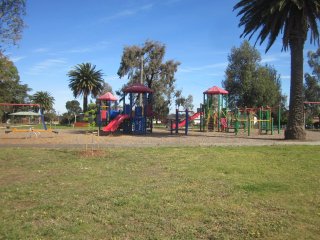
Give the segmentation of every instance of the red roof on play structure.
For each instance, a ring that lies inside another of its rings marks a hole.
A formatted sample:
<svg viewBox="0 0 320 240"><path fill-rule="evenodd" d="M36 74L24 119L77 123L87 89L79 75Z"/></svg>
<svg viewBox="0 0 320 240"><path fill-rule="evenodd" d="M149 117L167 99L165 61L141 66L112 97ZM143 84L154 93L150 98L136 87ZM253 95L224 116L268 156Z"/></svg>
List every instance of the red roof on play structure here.
<svg viewBox="0 0 320 240"><path fill-rule="evenodd" d="M228 94L228 91L225 90L216 86L215 86L211 88L210 88L204 92L202 93L211 95L220 94Z"/></svg>
<svg viewBox="0 0 320 240"><path fill-rule="evenodd" d="M98 96L98 100L111 101L117 101L117 99L112 93L108 92L103 95L99 97Z"/></svg>
<svg viewBox="0 0 320 240"><path fill-rule="evenodd" d="M134 83L134 84L127 86L124 90L125 93L152 93L155 92L151 89L142 84L138 83Z"/></svg>

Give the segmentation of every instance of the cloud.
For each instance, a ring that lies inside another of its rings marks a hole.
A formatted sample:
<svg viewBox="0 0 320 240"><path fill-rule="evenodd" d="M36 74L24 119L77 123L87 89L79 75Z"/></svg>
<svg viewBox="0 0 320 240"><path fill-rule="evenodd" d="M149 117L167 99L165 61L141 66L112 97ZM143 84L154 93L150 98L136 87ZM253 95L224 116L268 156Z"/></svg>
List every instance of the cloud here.
<svg viewBox="0 0 320 240"><path fill-rule="evenodd" d="M152 4L147 4L135 8L125 9L114 14L103 18L99 21L103 23L113 20L121 18L129 17L137 14L144 11L147 11L153 8L154 5Z"/></svg>
<svg viewBox="0 0 320 240"><path fill-rule="evenodd" d="M42 73L47 72L51 69L56 68L61 68L61 67L66 65L66 63L67 63L65 59L47 59L43 61L36 64L32 67L30 69L27 73L31 75L38 75Z"/></svg>
<svg viewBox="0 0 320 240"><path fill-rule="evenodd" d="M15 63L27 57L25 56L14 56L16 57L11 57L10 60Z"/></svg>
<svg viewBox="0 0 320 240"><path fill-rule="evenodd" d="M282 61L285 59L286 59L290 57L290 54L286 53L281 53L277 54L265 55L266 56L262 57L261 63L269 63L273 62Z"/></svg>
<svg viewBox="0 0 320 240"><path fill-rule="evenodd" d="M98 51L105 49L110 43L106 41L101 41L97 43L89 46L83 47L71 48L71 49L59 52L60 54L71 53L77 54L78 53L86 53Z"/></svg>
<svg viewBox="0 0 320 240"><path fill-rule="evenodd" d="M49 51L49 49L47 48L37 48L32 51L35 53L44 53Z"/></svg>
<svg viewBox="0 0 320 240"><path fill-rule="evenodd" d="M269 57L262 58L261 63L268 63L272 62L279 61L279 58L278 58L274 56L267 56Z"/></svg>
<svg viewBox="0 0 320 240"><path fill-rule="evenodd" d="M228 64L228 62L221 62L223 63L219 63L207 65L196 67L188 67L179 69L180 72L189 73L194 72L207 70L221 68L226 68Z"/></svg>

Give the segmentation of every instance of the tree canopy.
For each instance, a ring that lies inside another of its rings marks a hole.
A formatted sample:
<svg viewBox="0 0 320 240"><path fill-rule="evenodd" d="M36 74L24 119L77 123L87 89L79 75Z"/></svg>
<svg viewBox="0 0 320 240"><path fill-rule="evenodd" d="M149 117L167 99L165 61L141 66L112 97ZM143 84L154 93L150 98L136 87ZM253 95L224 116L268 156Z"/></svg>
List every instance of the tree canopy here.
<svg viewBox="0 0 320 240"><path fill-rule="evenodd" d="M11 61L5 56L0 52L0 103L21 103L28 102L29 94L28 96L28 91L31 91L27 84L21 84L19 74L17 69L13 62ZM2 118L4 110L2 109L0 112L0 118ZM10 112L14 109L10 108L4 111Z"/></svg>
<svg viewBox="0 0 320 240"><path fill-rule="evenodd" d="M49 112L47 111L53 110L54 101L55 101L54 97L52 97L50 93L45 91L37 91L32 97L32 99L33 103L38 104L40 104L40 110L42 115L45 111Z"/></svg>
<svg viewBox="0 0 320 240"><path fill-rule="evenodd" d="M3 51L3 45L10 44L16 44L21 38L22 33L24 26L23 16L25 15L25 6L26 8L25 0L0 0L0 51Z"/></svg>
<svg viewBox="0 0 320 240"><path fill-rule="evenodd" d="M113 90L111 85L106 82L103 83L103 88L100 94L101 95L102 95L108 92L113 93Z"/></svg>
<svg viewBox="0 0 320 240"><path fill-rule="evenodd" d="M0 52L0 102L15 103L21 103L26 102L28 97L28 93L31 89L29 88L27 84L21 84L19 74L17 69L13 62L11 61L5 56Z"/></svg>
<svg viewBox="0 0 320 240"><path fill-rule="evenodd" d="M143 46L139 46L135 45L124 48L123 54L118 72L118 76L121 78L127 76L129 83L141 82L150 88L154 90L154 112L157 112L161 116L165 116L168 114L170 105L172 101L175 85L175 74L180 63L173 60L164 61L165 51L166 50L165 45L154 41L146 41Z"/></svg>
<svg viewBox="0 0 320 240"><path fill-rule="evenodd" d="M284 50L288 49L294 38L298 37L302 37L303 43L307 37L307 31L310 30L310 42L319 44L319 33L317 25L320 15L320 0L241 0L234 6L234 10L239 9L238 16L241 16L240 20L239 27L245 27L240 37L245 37L249 35L249 39L253 37L255 33L259 32L256 39L256 43L260 40L261 45L267 38L268 40L266 51L267 53L281 32L283 35L282 41Z"/></svg>
<svg viewBox="0 0 320 240"><path fill-rule="evenodd" d="M68 115L72 115L74 118L74 122L76 122L76 118L77 114L81 113L82 109L81 110L80 104L77 100L73 100L71 101L67 101L66 103L66 107L68 114Z"/></svg>
<svg viewBox="0 0 320 240"><path fill-rule="evenodd" d="M261 64L261 57L259 51L250 45L248 41L244 41L239 48L233 47L229 56L228 57L229 64L225 72L225 79L222 83L224 87L229 93L229 101L231 107L246 107L272 106L276 106L280 104L282 98L280 77L277 72L273 67L267 65L263 66Z"/></svg>
<svg viewBox="0 0 320 240"><path fill-rule="evenodd" d="M312 51L308 52L308 63L311 69L312 69L312 73L306 73L305 76L305 82L304 86L305 92L305 101L312 102L319 102L320 100L320 47L316 52L312 52ZM310 104L312 105L306 105L306 106L309 111L311 115L311 117L316 116L320 114L320 105L314 105Z"/></svg>
<svg viewBox="0 0 320 240"><path fill-rule="evenodd" d="M177 109L179 109L181 105L185 111L186 109L190 110L193 110L194 105L193 104L193 96L189 94L187 98L182 95L182 90L177 90L174 95L175 99L175 104Z"/></svg>
<svg viewBox="0 0 320 240"><path fill-rule="evenodd" d="M88 104L88 98L91 94L93 97L97 97L102 91L104 87L103 75L102 70L96 70L96 66L89 63L83 63L75 66L72 70L68 72L69 82L69 86L73 93L74 97L83 96L83 111L86 112Z"/></svg>

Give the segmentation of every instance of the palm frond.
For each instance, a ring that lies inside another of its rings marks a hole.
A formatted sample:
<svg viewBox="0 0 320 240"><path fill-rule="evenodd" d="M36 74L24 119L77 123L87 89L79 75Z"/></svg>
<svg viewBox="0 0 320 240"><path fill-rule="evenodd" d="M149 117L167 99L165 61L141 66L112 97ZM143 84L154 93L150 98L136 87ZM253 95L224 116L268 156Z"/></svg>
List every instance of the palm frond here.
<svg viewBox="0 0 320 240"><path fill-rule="evenodd" d="M255 45L258 41L260 45L266 40L268 39L266 50L266 53L273 44L281 32L283 35L283 49L285 50L288 48L290 39L298 34L303 37L307 38L306 34L309 29L311 33L310 38L310 42L319 44L319 35L317 22L320 18L320 0L245 0L241 0L234 7L234 11L239 10L237 16L240 16L239 27L245 27L240 37L248 37L250 39L257 34Z"/></svg>

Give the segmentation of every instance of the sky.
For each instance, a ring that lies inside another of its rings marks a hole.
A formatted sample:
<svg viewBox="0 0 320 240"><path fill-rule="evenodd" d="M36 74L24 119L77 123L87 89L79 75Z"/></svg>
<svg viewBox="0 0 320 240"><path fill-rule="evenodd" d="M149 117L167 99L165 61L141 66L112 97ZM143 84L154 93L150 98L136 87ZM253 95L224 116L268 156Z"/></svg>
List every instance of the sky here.
<svg viewBox="0 0 320 240"><path fill-rule="evenodd" d="M159 41L166 46L165 61L172 59L181 63L176 74L176 89L182 89L184 96L193 95L195 109L200 106L203 97L202 92L213 86L222 86L228 61L228 56L231 52L232 47L239 47L244 40L240 36L243 29L238 27L239 18L233 8L237 1L233 0L223 1L215 0L70 0L27 0L26 16L24 19L27 26L23 32L23 36L17 47L10 47L6 53L18 69L21 82L28 85L32 90L30 94L40 91L48 91L55 99L54 109L60 114L66 112L65 102L75 99L68 85L70 80L66 74L78 64L88 62L94 65L103 72L105 82L111 85L114 91L119 89L127 82L127 78L119 79L117 73L124 47L135 45L142 45L147 40ZM282 89L283 93L289 96L290 78L290 52L282 52L281 35L266 55L265 44L255 46L261 54L263 64L269 64L275 68L281 76ZM305 56L309 50L315 51L317 47L306 42L305 49ZM305 62L305 71L311 71ZM254 45L255 38L249 42ZM77 99L82 104L82 97Z"/></svg>

